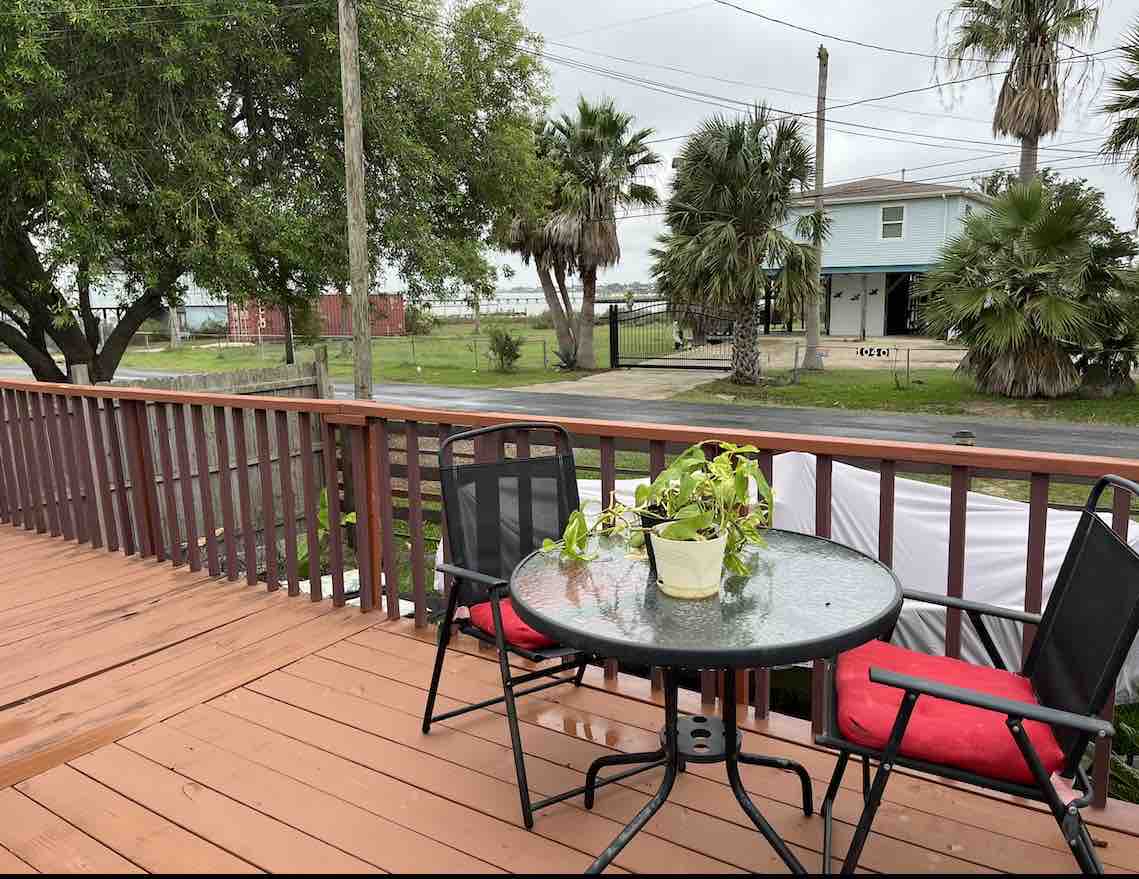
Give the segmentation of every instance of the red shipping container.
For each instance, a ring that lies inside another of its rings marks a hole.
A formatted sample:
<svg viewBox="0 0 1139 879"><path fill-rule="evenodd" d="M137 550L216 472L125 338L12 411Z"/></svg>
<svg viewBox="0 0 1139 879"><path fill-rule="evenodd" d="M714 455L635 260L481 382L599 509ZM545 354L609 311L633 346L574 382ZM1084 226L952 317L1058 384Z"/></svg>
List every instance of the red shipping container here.
<svg viewBox="0 0 1139 879"><path fill-rule="evenodd" d="M284 317L279 309L251 301L240 305L231 302L229 306L228 337L232 341L280 340L284 338ZM405 305L401 294L374 294L369 297L372 320L371 332L373 336L405 335ZM323 295L317 303L324 337L352 337L352 308L350 297L337 295Z"/></svg>

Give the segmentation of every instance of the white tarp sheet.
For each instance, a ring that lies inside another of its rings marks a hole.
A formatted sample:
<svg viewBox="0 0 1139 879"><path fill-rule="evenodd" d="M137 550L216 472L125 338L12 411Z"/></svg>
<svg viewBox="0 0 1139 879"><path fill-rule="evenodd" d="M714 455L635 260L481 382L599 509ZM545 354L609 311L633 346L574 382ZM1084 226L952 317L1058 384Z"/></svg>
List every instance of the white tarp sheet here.
<svg viewBox="0 0 1139 879"><path fill-rule="evenodd" d="M964 593L967 599L1022 610L1026 575L1028 504L974 492L968 493ZM905 587L946 595L948 566L949 488L898 477L895 489L894 569ZM835 462L832 475L832 539L875 556L878 548L879 474ZM815 456L803 453L779 454L774 460L775 527L806 533L814 531L815 487ZM893 642L931 654L944 653L945 610L932 605L906 602ZM1048 511L1043 590L1046 603L1080 514L1072 511ZM1021 666L1021 636L1019 624L990 619L986 622L1009 669ZM1122 703L1139 702L1139 646L1133 646L1117 685L1117 700ZM988 658L967 617L962 618L962 658L987 665ZM599 480L579 480L579 494L587 508L598 509L601 497ZM617 485L618 497L629 503L640 480L620 480ZM1129 532L1131 545L1139 547L1139 527L1133 525ZM442 589L442 576L436 575L436 589Z"/></svg>

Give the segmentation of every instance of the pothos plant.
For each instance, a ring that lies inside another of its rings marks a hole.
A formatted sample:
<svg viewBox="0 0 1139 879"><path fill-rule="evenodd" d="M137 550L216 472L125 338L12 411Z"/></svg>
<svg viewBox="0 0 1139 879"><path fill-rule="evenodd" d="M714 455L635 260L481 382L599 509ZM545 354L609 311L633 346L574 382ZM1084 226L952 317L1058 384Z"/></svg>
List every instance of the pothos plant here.
<svg viewBox="0 0 1139 879"><path fill-rule="evenodd" d="M665 539L691 541L711 540L726 534L725 567L734 574L747 574L742 552L748 544L765 545L761 531L772 524L773 494L759 467L756 447L709 440L690 446L649 484L637 486L634 505L625 505L613 496L591 525L582 509L571 513L560 541L545 540L543 550L558 550L564 560L591 560L590 539L599 536L622 537L634 549L643 546L651 523L663 523L657 532ZM752 502L751 485L756 485L756 502Z"/></svg>

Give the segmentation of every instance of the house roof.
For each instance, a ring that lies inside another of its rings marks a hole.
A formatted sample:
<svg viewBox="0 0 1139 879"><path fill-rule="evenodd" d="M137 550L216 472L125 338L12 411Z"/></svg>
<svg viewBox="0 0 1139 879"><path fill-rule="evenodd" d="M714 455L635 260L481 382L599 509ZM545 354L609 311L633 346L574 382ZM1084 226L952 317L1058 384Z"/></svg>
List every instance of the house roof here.
<svg viewBox="0 0 1139 879"><path fill-rule="evenodd" d="M891 198L917 197L956 194L973 196L982 201L989 200L981 193L966 187L904 181L895 179L871 177L824 187L821 193L825 199L851 201ZM814 191L803 194L796 199L796 203L804 203L813 200L815 196Z"/></svg>

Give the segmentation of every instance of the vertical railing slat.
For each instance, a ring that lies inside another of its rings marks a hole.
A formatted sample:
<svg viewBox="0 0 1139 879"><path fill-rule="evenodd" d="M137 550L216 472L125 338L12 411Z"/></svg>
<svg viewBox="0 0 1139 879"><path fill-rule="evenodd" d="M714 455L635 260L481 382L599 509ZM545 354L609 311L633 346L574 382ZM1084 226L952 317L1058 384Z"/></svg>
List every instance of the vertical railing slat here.
<svg viewBox="0 0 1139 879"><path fill-rule="evenodd" d="M444 502L441 519L441 528L444 562L451 563L451 555L445 517L446 513ZM452 428L451 424L441 423L438 426L438 437L441 449L443 443L450 434ZM443 468L451 465L453 458L451 446L442 451L440 458L440 463ZM444 575L444 596L449 596L454 580L451 575ZM440 494L442 490L440 485Z"/></svg>
<svg viewBox="0 0 1139 879"><path fill-rule="evenodd" d="M329 536L329 552L332 582L333 603L335 607L341 607L345 605L344 588L343 537L341 523L342 519L337 457L337 432L336 425L324 419L322 450L328 506Z"/></svg>
<svg viewBox="0 0 1139 879"><path fill-rule="evenodd" d="M80 451L75 434L75 423L70 411L69 399L62 395L57 398L57 417L61 430L61 439L64 467L69 493L69 502L73 520L75 539L80 543L86 543L88 538L87 529L88 521L84 507L83 493L79 473L79 457Z"/></svg>
<svg viewBox="0 0 1139 879"><path fill-rule="evenodd" d="M7 524L12 521L11 515L14 508L13 502L12 487L9 477L9 453L7 445L7 421L6 410L0 393L0 523Z"/></svg>
<svg viewBox="0 0 1139 879"><path fill-rule="evenodd" d="M166 516L166 532L169 544L169 555L173 566L180 566L183 562L181 543L181 530L179 525L173 462L170 446L169 426L167 404L158 402L155 407L159 461L162 470L163 488Z"/></svg>
<svg viewBox="0 0 1139 879"><path fill-rule="evenodd" d="M1043 602L1043 583L1050 480L1048 474L1032 473L1030 480L1030 497L1029 506L1024 610L1031 613L1040 613ZM1025 624L1022 633L1022 656L1027 657L1037 628L1030 624Z"/></svg>
<svg viewBox="0 0 1139 879"><path fill-rule="evenodd" d="M15 526L21 525L22 490L18 481L15 452L15 445L11 437L11 430L16 423L7 399L8 392L4 389L0 389L0 467L3 471L7 490L6 518L9 523Z"/></svg>
<svg viewBox="0 0 1139 879"><path fill-rule="evenodd" d="M103 407L111 404L111 400L102 401L94 397L86 399L98 491L106 537L106 547L109 552L116 552L119 548L119 541L112 487L107 458L107 446L104 435L104 425L102 415ZM121 485L116 487L121 490Z"/></svg>
<svg viewBox="0 0 1139 879"><path fill-rule="evenodd" d="M616 475L616 464L615 441L613 437L602 436L600 440L600 469L603 505L611 503L615 489ZM604 664L604 680L609 681L617 681L619 674L619 661L615 659L605 659ZM645 535L646 541L649 535Z"/></svg>
<svg viewBox="0 0 1139 879"><path fill-rule="evenodd" d="M174 423L179 485L183 508L187 549L186 557L191 571L196 572L201 570L201 550L197 526L197 515L190 459L185 407L181 404L171 404L169 413Z"/></svg>
<svg viewBox="0 0 1139 879"><path fill-rule="evenodd" d="M298 413L298 427L300 446L304 517L305 521L305 537L309 560L309 570L303 573L309 578L310 599L319 602L322 598L321 550L319 541L318 522L318 483L315 467L315 455L313 441L313 423L311 414L303 411Z"/></svg>
<svg viewBox="0 0 1139 879"><path fill-rule="evenodd" d="M832 531L832 506L833 458L829 455L817 455L815 469L815 535L821 537L830 539ZM817 659L812 662L811 685L811 705L812 729L814 733L821 733L823 722L823 702L825 698L824 674L825 670L825 660Z"/></svg>
<svg viewBox="0 0 1139 879"><path fill-rule="evenodd" d="M292 475L292 454L287 411L282 410L275 413L277 434L278 468L280 482L285 536L286 577L289 596L300 595L297 551L297 521L295 497Z"/></svg>
<svg viewBox="0 0 1139 879"><path fill-rule="evenodd" d="M355 503L357 545L356 550L359 580L360 605L363 611L372 611L374 594L371 543L371 521L366 470L367 464L365 426L348 426L352 478Z"/></svg>
<svg viewBox="0 0 1139 879"><path fill-rule="evenodd" d="M891 460L883 460L880 465L878 558L885 566L892 567L894 550L895 504L896 470L896 462Z"/></svg>
<svg viewBox="0 0 1139 879"><path fill-rule="evenodd" d="M1106 805L1110 788L1110 771L1112 747L1113 740L1109 738L1096 741L1093 763L1092 780L1094 792L1093 807L1102 808ZM1130 522L1130 508L1132 497L1129 492L1117 488L1113 490L1112 529L1125 543L1128 539ZM1114 719L1115 707L1115 687L1113 686L1106 704L1101 712L1101 717L1109 722Z"/></svg>
<svg viewBox="0 0 1139 879"><path fill-rule="evenodd" d="M87 517L89 539L92 548L101 548L103 544L100 517L95 485L92 460L92 450L89 438L84 400L80 395L72 399L72 406L77 446L77 464L80 474L80 485L84 500L83 508Z"/></svg>
<svg viewBox="0 0 1139 879"><path fill-rule="evenodd" d="M270 441L268 427L268 410L257 408L254 412L256 441L258 454L258 476L261 490L263 539L265 557L267 588L270 592L279 589L280 585L277 545L276 513L274 505L273 473Z"/></svg>
<svg viewBox="0 0 1139 879"><path fill-rule="evenodd" d="M664 441L658 440L652 440L649 444L649 461L650 479L655 479L665 469L666 457L666 446ZM654 694L659 694L663 687L663 677L662 668L653 666L651 670L651 689Z"/></svg>
<svg viewBox="0 0 1139 879"><path fill-rule="evenodd" d="M763 719L768 716L770 708L770 668L757 668L754 673L755 681L753 703L757 719ZM774 488L774 479L773 454L768 451L761 451L758 456L760 470L769 486ZM774 526L774 511L772 511L772 525Z"/></svg>
<svg viewBox="0 0 1139 879"><path fill-rule="evenodd" d="M426 581L425 571L426 561L423 528L423 518L419 440L419 424L410 420L405 427L405 442L407 469L408 521L410 540L410 558L416 627L424 627L427 623Z"/></svg>
<svg viewBox="0 0 1139 879"><path fill-rule="evenodd" d="M116 407L114 400L107 398L104 402L104 415L106 419L107 437L112 472L115 482L115 498L124 555L129 556L135 554L137 546L135 532L131 523L130 501L124 464L124 448L119 423L120 417L124 411Z"/></svg>
<svg viewBox="0 0 1139 879"><path fill-rule="evenodd" d="M25 429L26 419L21 406L22 397L19 391L11 391L9 412L13 415L12 432L16 455L16 466L18 471L22 498L22 524L25 530L31 531L36 529L36 520L33 483L28 466ZM71 459L69 453L64 461Z"/></svg>
<svg viewBox="0 0 1139 879"><path fill-rule="evenodd" d="M32 519L36 533L43 533L47 531L43 502L42 480L32 427L30 393L19 392L20 401L19 408L21 420L21 428L28 478Z"/></svg>
<svg viewBox="0 0 1139 879"><path fill-rule="evenodd" d="M133 533L136 535L139 555L144 558L155 555L157 551L153 540L154 530L152 523L153 514L150 509L150 495L146 482L147 475L144 459L145 452L140 437L140 419L138 411L146 405L140 401L123 399L120 404L120 413L122 417L125 437L124 448L130 473L131 489L133 501L134 523Z"/></svg>
<svg viewBox="0 0 1139 879"><path fill-rule="evenodd" d="M236 520L233 492L233 470L231 460L226 411L223 406L215 406L213 410L215 439L218 465L218 486L222 517L223 539L225 550L225 568L227 581L233 582L238 579L238 558Z"/></svg>
<svg viewBox="0 0 1139 879"><path fill-rule="evenodd" d="M162 562L168 558L159 503L156 470L155 450L151 440L151 429L150 410L147 404L141 403L135 409L138 433L138 454L141 460L144 474L143 487L146 496L151 532L151 542L156 560Z"/></svg>
<svg viewBox="0 0 1139 879"><path fill-rule="evenodd" d="M56 537L61 535L60 516L61 491L59 492L51 464L47 434L45 426L46 407L50 405L50 400L42 394L29 394L33 425L33 434L37 448L40 452L37 457L41 463L42 480L44 489L45 510L49 536Z"/></svg>
<svg viewBox="0 0 1139 879"><path fill-rule="evenodd" d="M206 546L207 569L209 574L215 578L221 575L211 483L211 474L205 426L205 412L201 405L194 404L189 407L197 468L197 481L203 521L203 527ZM223 471L219 463L219 481L223 472L228 476L228 467Z"/></svg>
<svg viewBox="0 0 1139 879"><path fill-rule="evenodd" d="M245 411L235 407L232 411L233 436L237 469L237 478L240 509L241 533L243 538L244 560L246 571L246 581L248 585L256 585L258 576L258 570L256 544L256 534L253 523L252 502Z"/></svg>
<svg viewBox="0 0 1139 879"><path fill-rule="evenodd" d="M391 471L391 449L388 420L378 419L370 422L368 428L371 434L371 445L378 459L376 487L375 504L371 509L373 516L378 518L380 529L380 552L386 601L388 619L395 620L400 619L398 561L395 549L392 482Z"/></svg>
<svg viewBox="0 0 1139 879"><path fill-rule="evenodd" d="M951 474L947 594L951 597L962 598L964 593L965 551L967 503L970 480L969 467L953 465ZM946 656L960 659L961 637L961 610L949 608L946 614Z"/></svg>

